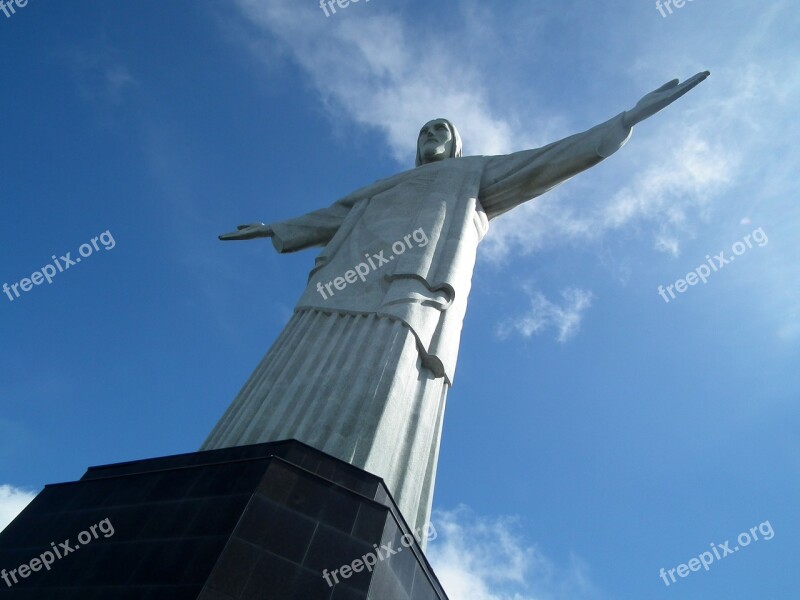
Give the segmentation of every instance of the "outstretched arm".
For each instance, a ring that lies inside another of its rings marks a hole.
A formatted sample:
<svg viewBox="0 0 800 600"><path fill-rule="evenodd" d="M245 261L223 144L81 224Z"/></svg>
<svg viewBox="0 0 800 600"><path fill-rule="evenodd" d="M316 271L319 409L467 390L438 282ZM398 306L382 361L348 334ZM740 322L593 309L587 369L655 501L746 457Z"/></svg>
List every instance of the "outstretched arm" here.
<svg viewBox="0 0 800 600"><path fill-rule="evenodd" d="M380 180L361 188L342 198L330 206L295 218L269 224L259 223L238 226L236 231L220 235L219 239L224 241L235 240L246 240L271 236L274 247L280 252L291 252L311 247L327 245L345 221L353 208L360 202L381 193L403 181L413 173L414 169Z"/></svg>
<svg viewBox="0 0 800 600"><path fill-rule="evenodd" d="M221 235L219 239L224 241L237 240L245 240L268 237L272 238L273 245L281 253L301 250L306 248L324 245L330 241L344 221L353 205L355 198L349 196L328 207L291 219L270 224L258 223L238 226L236 231Z"/></svg>
<svg viewBox="0 0 800 600"><path fill-rule="evenodd" d="M671 81L643 97L631 110L625 111L610 120L582 133L576 134L541 148L504 155L488 157L481 181L480 201L490 219L500 215L524 202L542 194L577 174L597 164L621 148L629 138L633 126L667 106L699 84L710 74L706 71L690 78L680 85L677 80Z"/></svg>
<svg viewBox="0 0 800 600"><path fill-rule="evenodd" d="M236 231L217 236L223 241L252 239L270 237L276 249L280 252L292 252L311 247L327 245L342 225L353 207L359 202L386 190L403 178L404 174L399 174L364 187L346 196L329 206L295 218L269 224L259 223L238 226Z"/></svg>

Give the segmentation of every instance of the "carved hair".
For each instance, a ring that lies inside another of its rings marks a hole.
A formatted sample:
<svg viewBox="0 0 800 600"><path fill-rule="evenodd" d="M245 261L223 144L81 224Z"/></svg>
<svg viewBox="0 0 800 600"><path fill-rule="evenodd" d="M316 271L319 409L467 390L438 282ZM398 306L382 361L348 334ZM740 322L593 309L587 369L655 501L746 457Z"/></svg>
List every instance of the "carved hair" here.
<svg viewBox="0 0 800 600"><path fill-rule="evenodd" d="M428 122L440 121L444 122L448 127L452 135L452 150L449 158L457 158L462 156L462 141L457 129L449 120L442 118L438 118ZM415 165L419 166L423 164L419 149L419 141L417 141L417 145Z"/></svg>

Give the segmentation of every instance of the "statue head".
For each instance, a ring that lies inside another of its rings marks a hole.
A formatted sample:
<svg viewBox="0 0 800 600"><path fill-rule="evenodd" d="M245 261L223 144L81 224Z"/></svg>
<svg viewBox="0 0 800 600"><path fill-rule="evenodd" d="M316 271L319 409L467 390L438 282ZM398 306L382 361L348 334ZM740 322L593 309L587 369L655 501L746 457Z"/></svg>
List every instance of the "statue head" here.
<svg viewBox="0 0 800 600"><path fill-rule="evenodd" d="M456 158L462 156L462 144L460 136L454 125L448 119L438 118L425 124L420 131L417 144L416 166L451 158Z"/></svg>

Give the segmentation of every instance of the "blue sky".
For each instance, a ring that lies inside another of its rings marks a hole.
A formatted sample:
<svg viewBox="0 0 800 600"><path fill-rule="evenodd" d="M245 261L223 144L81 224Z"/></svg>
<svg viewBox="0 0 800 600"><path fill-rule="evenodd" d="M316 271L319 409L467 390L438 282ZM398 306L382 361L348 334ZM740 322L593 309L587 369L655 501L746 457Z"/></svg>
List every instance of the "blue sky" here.
<svg viewBox="0 0 800 600"><path fill-rule="evenodd" d="M449 395L434 507L440 537L430 546L431 559L453 600L796 598L800 592L794 541L800 533L800 418L800 297L797 118L800 85L798 11L793 1L694 0L663 18L652 1L371 1L351 5L328 18L313 1L30 2L9 18L0 13L1 80L0 283L15 283L106 231L115 241L12 301L0 293L0 403L0 527L45 483L78 479L87 466L196 450L281 329L304 287L315 251L278 256L267 241L222 244L215 237L243 222L281 220L327 205L357 187L413 166L416 132L430 117L450 117L460 129L466 154L497 154L543 145L613 117L666 81L709 69L712 77L661 113L636 127L628 144L606 162L495 221L479 252L454 386ZM658 574L768 521L775 534L666 587ZM748 236L762 241L668 303L657 292Z"/></svg>

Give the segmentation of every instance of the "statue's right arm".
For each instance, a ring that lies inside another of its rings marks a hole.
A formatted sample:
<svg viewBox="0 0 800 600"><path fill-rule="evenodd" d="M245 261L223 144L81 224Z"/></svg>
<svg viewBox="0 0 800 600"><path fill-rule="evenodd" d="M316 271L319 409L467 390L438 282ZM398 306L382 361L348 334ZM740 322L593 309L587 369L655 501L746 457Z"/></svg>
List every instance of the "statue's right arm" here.
<svg viewBox="0 0 800 600"><path fill-rule="evenodd" d="M283 253L297 251L312 247L324 246L330 241L344 222L356 199L346 197L325 208L314 211L298 217L273 223L268 226L272 232L271 236L273 244L277 251Z"/></svg>
<svg viewBox="0 0 800 600"><path fill-rule="evenodd" d="M296 251L312 247L324 246L332 239L343 223L356 203L376 195L396 185L409 171L377 181L359 189L335 202L331 206L311 212L295 218L268 224L260 223L239 226L236 231L218 236L222 240L243 240L264 237L270 237L277 251L283 253Z"/></svg>
<svg viewBox="0 0 800 600"><path fill-rule="evenodd" d="M366 200L390 188L403 178L405 174L401 173L365 186L338 200L328 207L317 210L298 217L270 224L272 242L277 251L282 253L291 252L313 247L325 246L333 237L345 221L356 204Z"/></svg>

